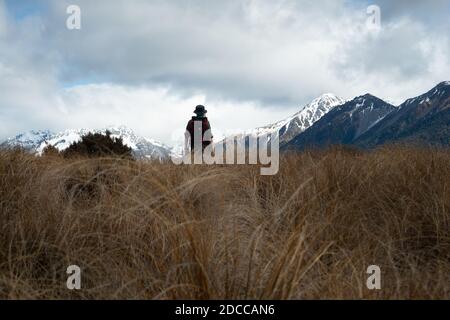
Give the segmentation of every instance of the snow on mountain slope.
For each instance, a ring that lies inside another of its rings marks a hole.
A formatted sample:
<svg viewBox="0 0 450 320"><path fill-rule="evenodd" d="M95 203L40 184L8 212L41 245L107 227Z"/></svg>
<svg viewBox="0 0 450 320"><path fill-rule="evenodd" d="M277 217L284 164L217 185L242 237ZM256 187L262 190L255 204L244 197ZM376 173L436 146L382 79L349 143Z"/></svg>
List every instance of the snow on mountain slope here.
<svg viewBox="0 0 450 320"><path fill-rule="evenodd" d="M407 100L402 104L370 127L356 142L357 145L365 147L372 147L388 143L396 142L400 141L405 142L413 142L416 144L429 145L450 146L450 82L446 81L440 83L429 91L419 96Z"/></svg>
<svg viewBox="0 0 450 320"><path fill-rule="evenodd" d="M395 107L376 97L368 94L356 98L336 107L325 115L312 126L293 139L283 147L293 150L303 150L309 148L323 148L332 145L351 145L357 139L371 128L376 121L380 122L387 115L395 110Z"/></svg>
<svg viewBox="0 0 450 320"><path fill-rule="evenodd" d="M429 91L417 97L406 100L402 105L400 105L399 109L406 108L410 108L412 104L413 105L418 103L419 104L429 103L431 100L440 99L443 97L446 98L448 95L450 91L450 81L446 81L439 83L439 84Z"/></svg>
<svg viewBox="0 0 450 320"><path fill-rule="evenodd" d="M160 160L169 158L171 154L171 148L151 139L136 135L132 130L124 126L110 127L102 129L84 129L66 130L56 134L49 131L32 131L20 134L13 138L9 139L0 145L0 146L11 147L19 146L33 153L41 154L46 146L51 145L61 151L66 149L73 143L81 140L81 137L89 132L96 133L101 133L105 134L108 130L112 137L118 137L122 138L124 143L131 148L136 158L142 159L146 158Z"/></svg>
<svg viewBox="0 0 450 320"><path fill-rule="evenodd" d="M245 136L259 136L278 131L280 136L280 143L284 144L288 142L296 136L310 127L322 117L335 107L344 103L344 100L332 94L328 93L329 94L324 94L302 108L299 112L288 118L270 125L258 128L244 133Z"/></svg>
<svg viewBox="0 0 450 320"><path fill-rule="evenodd" d="M45 141L52 137L53 133L47 130L45 131L33 131L35 130L24 133L22 133L1 143L0 142L0 146L9 147L19 147L23 148L27 150L35 150Z"/></svg>

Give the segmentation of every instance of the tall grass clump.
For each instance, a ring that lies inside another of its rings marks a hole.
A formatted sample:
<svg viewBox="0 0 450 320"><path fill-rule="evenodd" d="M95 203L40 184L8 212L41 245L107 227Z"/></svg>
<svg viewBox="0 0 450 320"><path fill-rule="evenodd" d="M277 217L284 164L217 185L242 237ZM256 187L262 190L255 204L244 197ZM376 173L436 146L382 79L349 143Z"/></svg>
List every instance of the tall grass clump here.
<svg viewBox="0 0 450 320"><path fill-rule="evenodd" d="M450 154L448 150L412 148L389 146L367 153L338 148L282 156L279 173L274 176L261 176L256 166L178 166L168 163L132 161L125 158L66 158L56 155L38 157L19 151L0 151L0 299L315 299L320 298L343 299L446 299L450 297ZM68 265L79 265L82 271L82 290L68 290L66 286ZM368 290L366 268L378 264L382 273L382 290Z"/></svg>

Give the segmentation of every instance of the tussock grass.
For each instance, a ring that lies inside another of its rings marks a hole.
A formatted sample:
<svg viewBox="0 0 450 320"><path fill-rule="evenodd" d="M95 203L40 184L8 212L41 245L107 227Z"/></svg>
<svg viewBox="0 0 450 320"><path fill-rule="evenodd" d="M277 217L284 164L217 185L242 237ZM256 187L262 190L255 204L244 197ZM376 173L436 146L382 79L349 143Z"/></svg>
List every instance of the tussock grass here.
<svg viewBox="0 0 450 320"><path fill-rule="evenodd" d="M63 159L51 156L40 158L17 151L0 151L0 299L280 299L353 298L359 299L450 298L450 152L446 150L417 149L402 147L388 147L366 153L336 148L325 151L283 155L279 174L271 177L260 176L257 166L178 166L168 163L150 163L113 159ZM66 267L73 264L82 267L82 290L72 292L66 288ZM368 291L366 270L369 265L379 265L382 271L382 290Z"/></svg>

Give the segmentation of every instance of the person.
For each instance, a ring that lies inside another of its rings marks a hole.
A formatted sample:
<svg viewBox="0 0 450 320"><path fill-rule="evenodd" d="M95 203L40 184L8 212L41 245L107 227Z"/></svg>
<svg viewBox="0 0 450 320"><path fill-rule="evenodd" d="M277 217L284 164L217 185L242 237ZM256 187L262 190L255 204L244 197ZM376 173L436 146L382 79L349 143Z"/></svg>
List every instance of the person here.
<svg viewBox="0 0 450 320"><path fill-rule="evenodd" d="M186 129L186 145L189 146L189 139L190 141L190 151L193 152L194 148L195 134L200 135L201 139L202 147L202 151L209 145L212 143L211 127L208 118L204 115L206 115L207 111L203 105L199 105L195 108L194 112L197 116L193 116L191 120L188 123ZM197 127L198 131L196 133L195 131ZM201 127L201 132L199 131Z"/></svg>

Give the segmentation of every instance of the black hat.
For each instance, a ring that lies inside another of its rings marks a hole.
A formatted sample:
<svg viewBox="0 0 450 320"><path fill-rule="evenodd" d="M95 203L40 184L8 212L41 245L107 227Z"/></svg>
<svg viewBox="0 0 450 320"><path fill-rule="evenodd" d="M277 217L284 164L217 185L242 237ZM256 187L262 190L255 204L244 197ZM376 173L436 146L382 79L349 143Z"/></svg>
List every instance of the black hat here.
<svg viewBox="0 0 450 320"><path fill-rule="evenodd" d="M201 114L202 114L202 115L207 113L207 111L203 105L200 105L196 106L196 107L194 111L194 113L198 115Z"/></svg>

